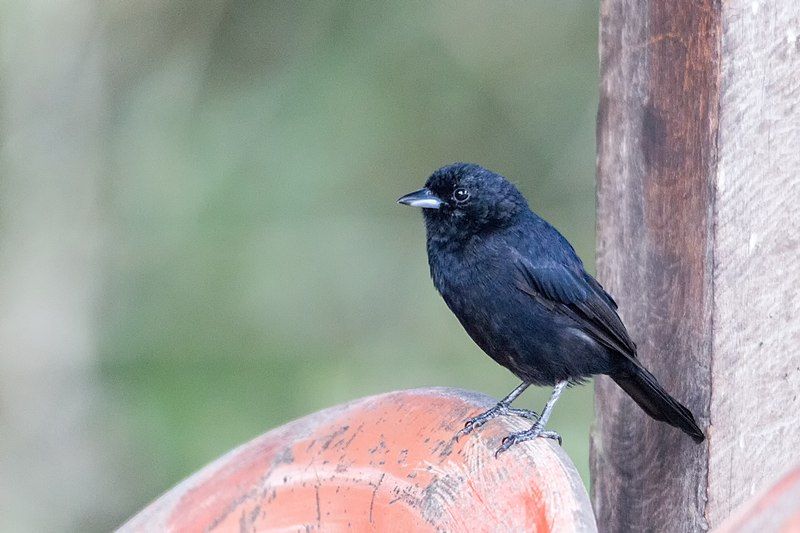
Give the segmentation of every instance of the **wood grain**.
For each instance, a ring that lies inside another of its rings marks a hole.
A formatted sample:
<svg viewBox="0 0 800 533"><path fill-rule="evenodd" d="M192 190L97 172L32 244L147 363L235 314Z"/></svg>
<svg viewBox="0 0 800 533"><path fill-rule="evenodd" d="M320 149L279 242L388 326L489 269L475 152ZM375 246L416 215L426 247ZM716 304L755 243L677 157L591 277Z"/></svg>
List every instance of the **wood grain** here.
<svg viewBox="0 0 800 533"><path fill-rule="evenodd" d="M693 411L702 428L707 424L710 389L712 243L710 238L712 189L711 175L715 164L715 140L718 80L719 13L713 2L646 2L607 0L601 4L601 89L598 128L598 275L620 305L621 314L639 348L639 356L669 392ZM675 429L650 419L609 379L597 379L597 421L592 437L593 501L598 522L604 531L651 531L655 524L670 524L670 531L698 531L706 527L704 514L707 450Z"/></svg>
<svg viewBox="0 0 800 533"><path fill-rule="evenodd" d="M714 237L714 330L712 356L712 392L708 516L710 524L717 524L738 505L800 459L797 452L800 435L800 163L800 3L794 0L764 1L726 2L723 12L723 28L718 163L716 182Z"/></svg>
<svg viewBox="0 0 800 533"><path fill-rule="evenodd" d="M799 4L785 0L777 2L707 1L647 2L604 0L601 4L601 89L598 119L598 276L619 302L622 315L640 349L640 357L667 389L694 412L710 438L699 447L675 430L649 419L607 379L596 380L597 420L592 437L593 500L598 521L603 531L657 530L700 531L719 523L738 503L781 471L776 467L790 456L790 447L800 441L798 391L800 387L800 321L800 269L795 265L800 249L797 207L800 203L800 93Z"/></svg>
<svg viewBox="0 0 800 533"><path fill-rule="evenodd" d="M593 532L596 528L587 493L572 463L559 447L544 438L521 444L495 459L494 453L507 433L530 425L514 417L497 419L456 443L452 438L466 418L494 404L495 400L483 395L452 389L435 388L396 392L362 399L308 416L267 433L225 455L162 496L123 526L121 532L150 531L481 531Z"/></svg>

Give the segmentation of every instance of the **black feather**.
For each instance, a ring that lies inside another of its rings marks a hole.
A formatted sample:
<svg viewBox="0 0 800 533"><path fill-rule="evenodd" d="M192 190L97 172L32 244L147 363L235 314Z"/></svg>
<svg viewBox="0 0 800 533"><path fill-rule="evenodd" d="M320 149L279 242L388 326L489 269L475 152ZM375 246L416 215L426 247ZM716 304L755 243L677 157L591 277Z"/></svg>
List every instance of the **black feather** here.
<svg viewBox="0 0 800 533"><path fill-rule="evenodd" d="M504 178L477 165L460 163L437 170L427 181L425 193L439 199L438 209L424 209L429 263L434 284L468 333L487 354L528 383L544 385L564 381L576 383L596 374L610 375L648 415L682 429L698 441L705 438L690 411L665 392L656 379L637 359L636 348L617 312L617 303L586 270L571 245L557 230L530 210L526 201L516 188Z"/></svg>

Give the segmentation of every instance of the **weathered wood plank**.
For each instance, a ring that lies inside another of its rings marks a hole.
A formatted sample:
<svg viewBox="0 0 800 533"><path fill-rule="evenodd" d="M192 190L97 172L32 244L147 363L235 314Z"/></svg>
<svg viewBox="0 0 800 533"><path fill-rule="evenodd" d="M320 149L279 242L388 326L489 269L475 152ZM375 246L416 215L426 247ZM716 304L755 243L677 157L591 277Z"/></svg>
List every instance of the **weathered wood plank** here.
<svg viewBox="0 0 800 533"><path fill-rule="evenodd" d="M602 3L600 56L602 77L598 126L598 274L619 303L621 314L639 348L640 357L670 393L693 410L702 427L707 423L710 389L712 243L710 238L712 187L711 177L714 166L718 75L719 13L713 2L644 2L607 0ZM598 420L592 438L593 498L599 525L605 531L645 531L658 524L670 524L671 531L696 531L705 528L706 445L697 445L679 431L651 420L609 379L597 379Z"/></svg>
<svg viewBox="0 0 800 533"><path fill-rule="evenodd" d="M710 524L718 524L729 512L800 459L796 451L800 438L800 281L800 71L800 3L795 0L768 1L725 2L723 13L723 26L718 165L716 177L714 240L714 284L711 423L708 516Z"/></svg>
<svg viewBox="0 0 800 533"><path fill-rule="evenodd" d="M708 431L708 442L698 447L675 430L649 419L608 380L597 380L597 422L592 438L593 497L599 525L607 531L648 530L697 531L719 523L741 501L780 472L800 438L800 428L793 419L800 410L800 320L800 269L794 264L800 255L800 119L800 4L786 0L775 2L712 1L648 2L604 0L601 5L601 94L598 121L598 274L620 304L621 313L640 348L640 357L672 394L691 408Z"/></svg>

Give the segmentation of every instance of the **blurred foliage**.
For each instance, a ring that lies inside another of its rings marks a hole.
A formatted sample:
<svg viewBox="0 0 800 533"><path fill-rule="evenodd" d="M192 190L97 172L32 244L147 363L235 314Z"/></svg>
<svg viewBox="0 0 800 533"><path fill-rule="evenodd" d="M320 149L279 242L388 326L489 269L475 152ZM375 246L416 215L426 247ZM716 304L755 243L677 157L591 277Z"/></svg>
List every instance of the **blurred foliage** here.
<svg viewBox="0 0 800 533"><path fill-rule="evenodd" d="M437 385L467 388L502 397L517 384L516 378L494 363L471 342L436 293L428 277L421 214L394 204L397 196L419 187L434 168L458 160L478 162L515 180L535 209L568 237L590 268L594 261L594 140L597 85L597 5L593 2L204 2L176 1L103 4L108 113L103 132L103 156L107 169L100 200L107 229L100 317L100 367L109 419L125 437L125 459L118 464L115 504L102 528L112 527L184 477L232 447L290 419L354 398L396 389ZM588 481L588 433L592 415L591 386L568 391L550 423L565 437L565 447ZM539 409L550 391L527 392L519 405Z"/></svg>

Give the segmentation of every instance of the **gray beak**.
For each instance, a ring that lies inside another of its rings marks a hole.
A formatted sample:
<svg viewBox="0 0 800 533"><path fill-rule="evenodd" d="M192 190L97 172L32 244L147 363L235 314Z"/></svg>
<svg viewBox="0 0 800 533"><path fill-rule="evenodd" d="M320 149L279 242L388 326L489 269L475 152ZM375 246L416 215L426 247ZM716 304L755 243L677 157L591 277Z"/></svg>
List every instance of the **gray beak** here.
<svg viewBox="0 0 800 533"><path fill-rule="evenodd" d="M397 200L397 203L427 209L439 209L445 202L434 194L427 188L423 188L419 190L403 196Z"/></svg>

